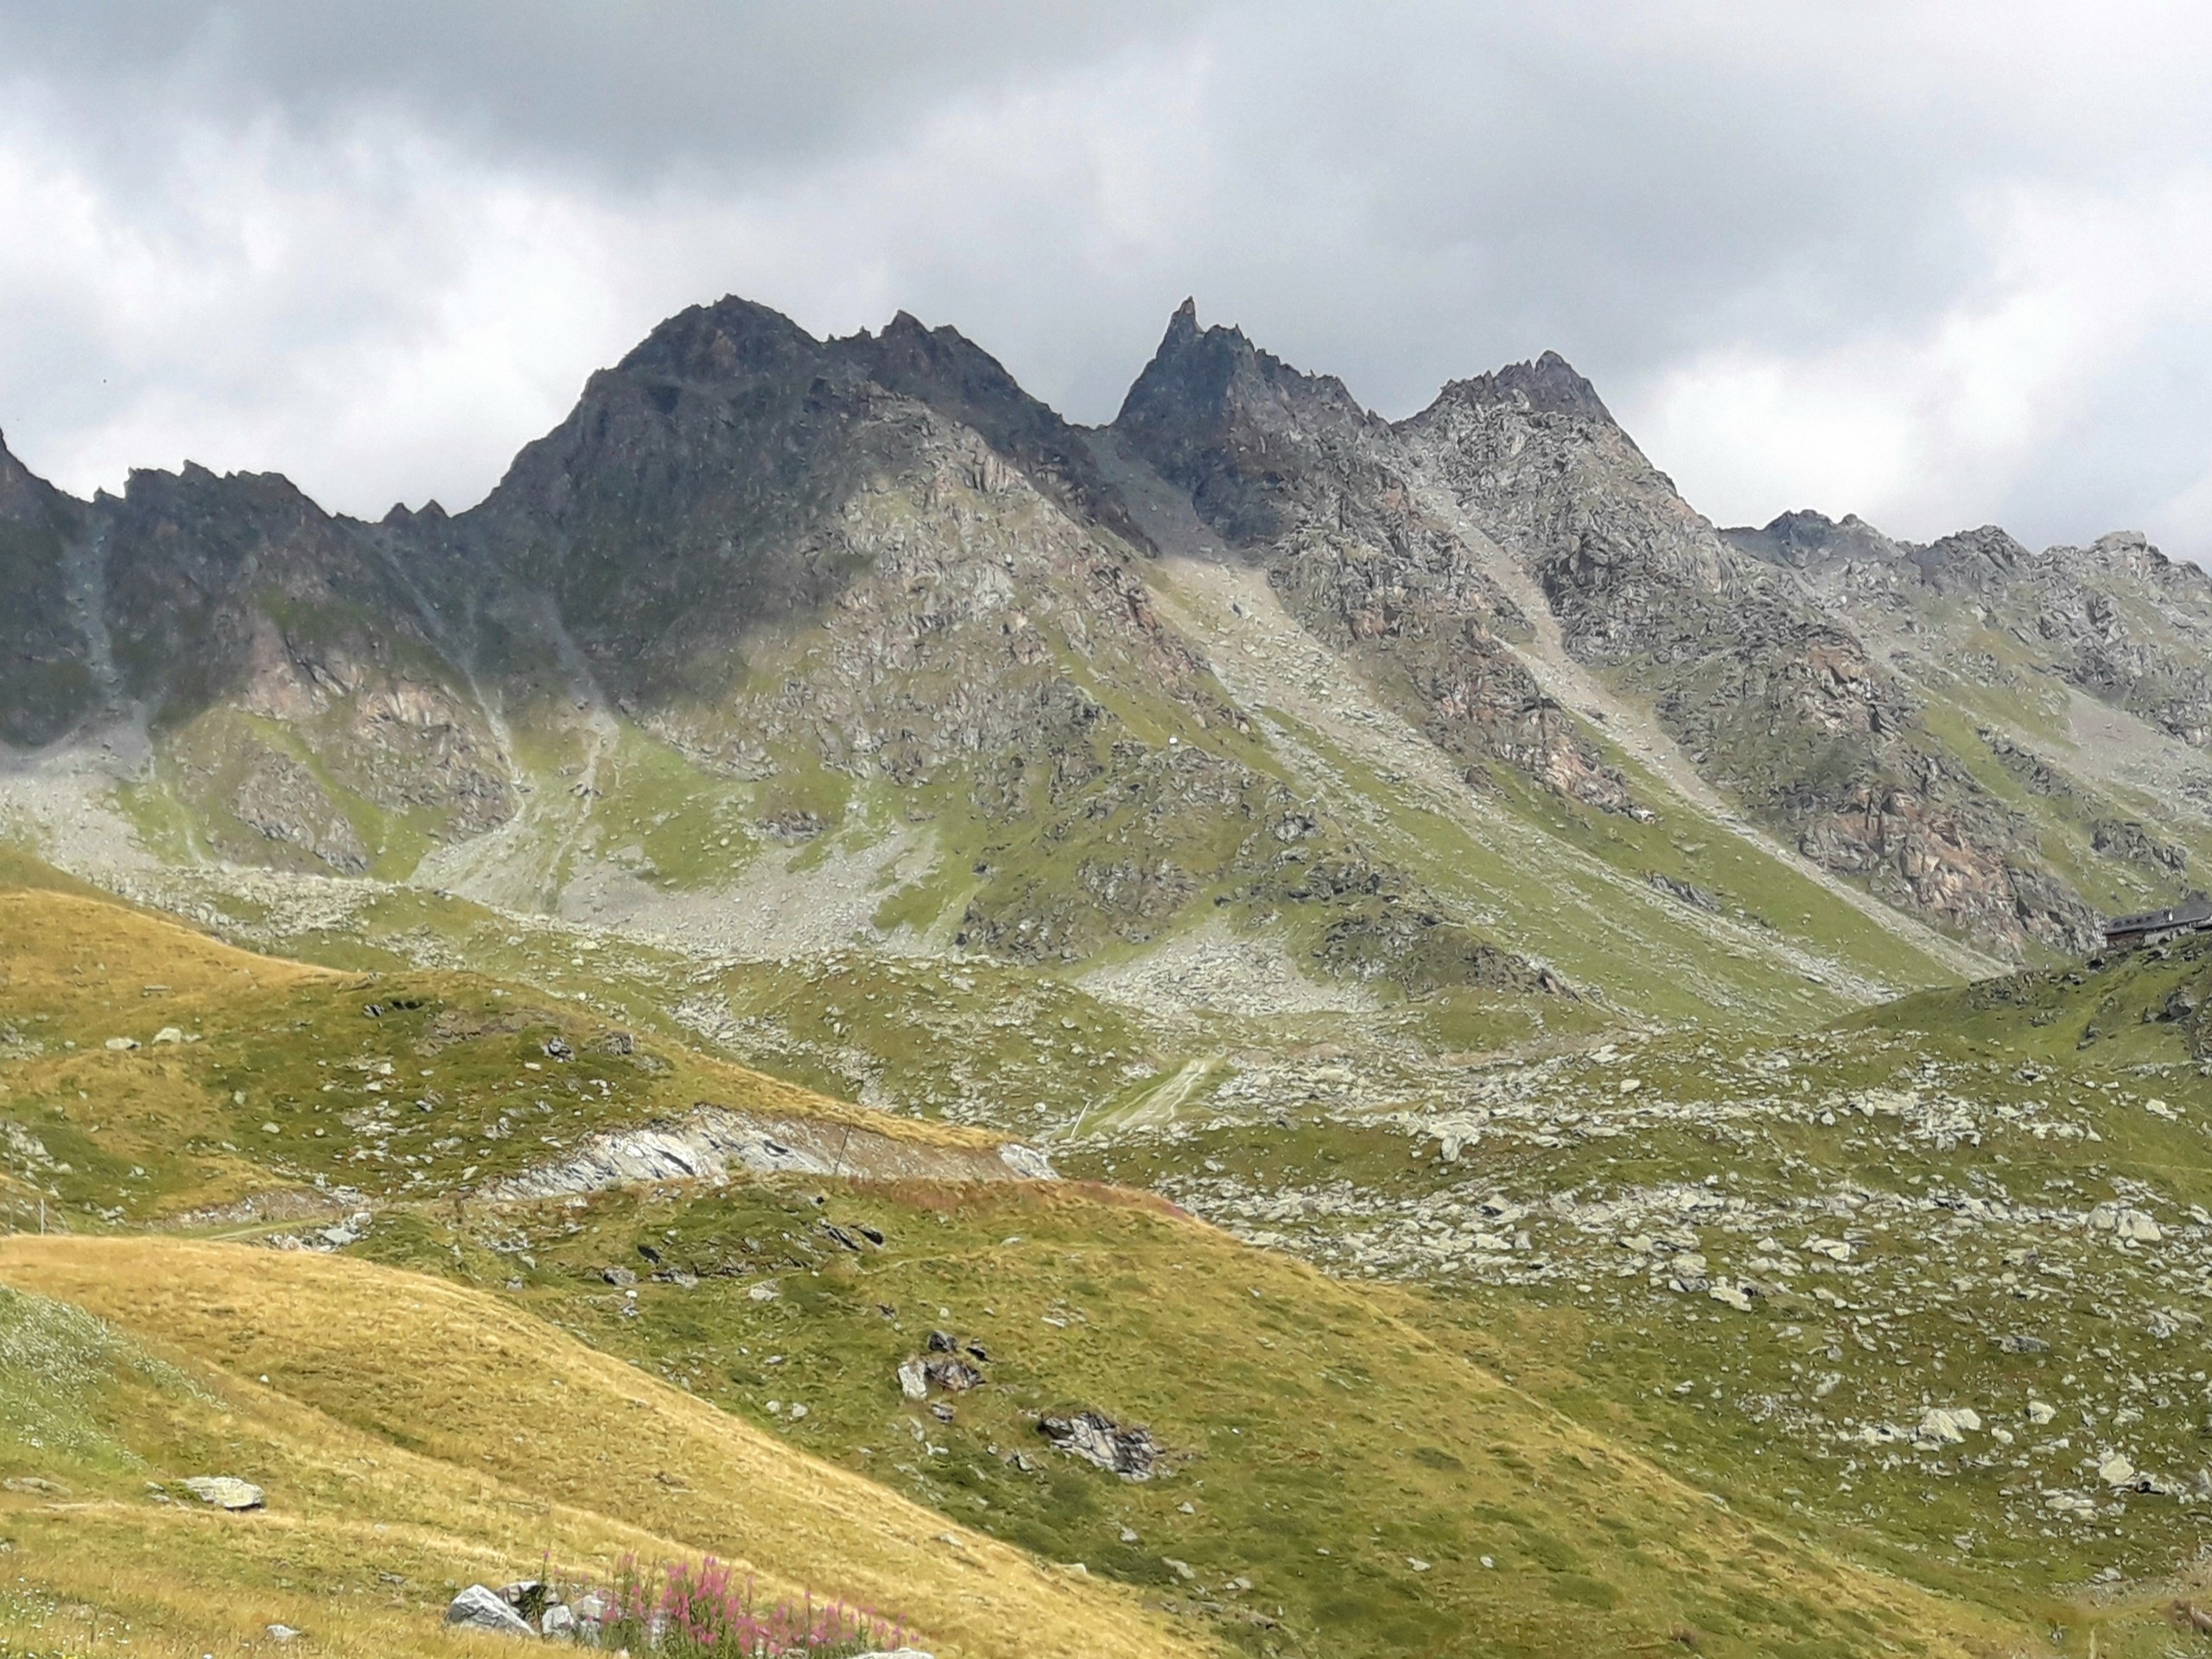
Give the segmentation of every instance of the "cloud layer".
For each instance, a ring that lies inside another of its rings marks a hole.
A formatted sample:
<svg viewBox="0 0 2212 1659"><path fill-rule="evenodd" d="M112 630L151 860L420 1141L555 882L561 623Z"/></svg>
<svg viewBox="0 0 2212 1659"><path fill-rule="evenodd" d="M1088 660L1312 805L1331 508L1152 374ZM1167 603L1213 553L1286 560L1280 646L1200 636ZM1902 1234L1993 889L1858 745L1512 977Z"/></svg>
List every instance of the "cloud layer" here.
<svg viewBox="0 0 2212 1659"><path fill-rule="evenodd" d="M1446 380L1554 346L1577 362L1696 505L1730 523L1809 505L1918 537L1993 519L2038 543L2139 526L2179 553L2212 549L2212 29L2196 8L2150 4L1611 4L1032 3L768 5L508 0L472 5L0 2L0 424L28 461L72 488L116 487L133 464L283 470L334 507L374 515L395 499L473 501L520 443L557 420L587 376L681 305L734 290L779 306L818 333L879 325L899 307L962 327L1073 419L1106 419L1183 294L1300 365L1332 371L1384 413L1409 413Z"/></svg>

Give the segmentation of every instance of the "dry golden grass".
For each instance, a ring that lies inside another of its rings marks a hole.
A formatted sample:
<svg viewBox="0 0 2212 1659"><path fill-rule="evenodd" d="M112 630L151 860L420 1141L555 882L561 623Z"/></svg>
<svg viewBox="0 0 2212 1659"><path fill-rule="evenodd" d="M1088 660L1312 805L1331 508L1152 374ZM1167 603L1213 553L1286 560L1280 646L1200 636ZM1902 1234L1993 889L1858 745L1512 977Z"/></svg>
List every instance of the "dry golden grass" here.
<svg viewBox="0 0 2212 1659"><path fill-rule="evenodd" d="M756 1573L769 1594L807 1590L902 1615L944 1655L1063 1653L1163 1659L1205 1650L1125 1592L1049 1567L786 1445L479 1293L356 1262L184 1240L12 1238L0 1245L0 1281L82 1306L205 1377L232 1408L225 1421L188 1404L143 1455L201 1445L271 1494L267 1512L242 1517L156 1504L120 1492L81 1509L22 1504L17 1541L48 1586L92 1599L99 1584L137 1586L143 1619L192 1645L231 1624L233 1638L279 1618L381 1644L435 1645L435 1611L422 1604L379 1611L376 1588L287 1610L268 1589L274 1560L316 1560L341 1583L391 1571L433 1584L521 1575L549 1548L557 1562L603 1571L616 1554L715 1554Z"/></svg>

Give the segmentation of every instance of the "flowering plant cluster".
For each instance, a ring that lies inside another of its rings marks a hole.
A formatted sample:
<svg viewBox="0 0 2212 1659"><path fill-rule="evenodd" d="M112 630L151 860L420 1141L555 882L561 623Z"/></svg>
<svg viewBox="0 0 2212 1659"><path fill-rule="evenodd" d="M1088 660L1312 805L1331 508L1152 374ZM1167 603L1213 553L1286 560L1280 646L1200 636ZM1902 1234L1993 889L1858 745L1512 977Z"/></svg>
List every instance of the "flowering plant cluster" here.
<svg viewBox="0 0 2212 1659"><path fill-rule="evenodd" d="M740 1581L730 1567L709 1556L700 1562L644 1565L633 1555L622 1560L611 1583L603 1588L580 1587L569 1603L585 1606L585 1596L594 1596L601 1608L599 1643L605 1648L652 1652L668 1659L836 1659L899 1649L905 1635L904 1624L840 1602L817 1603L810 1593L802 1602L760 1603L750 1578Z"/></svg>

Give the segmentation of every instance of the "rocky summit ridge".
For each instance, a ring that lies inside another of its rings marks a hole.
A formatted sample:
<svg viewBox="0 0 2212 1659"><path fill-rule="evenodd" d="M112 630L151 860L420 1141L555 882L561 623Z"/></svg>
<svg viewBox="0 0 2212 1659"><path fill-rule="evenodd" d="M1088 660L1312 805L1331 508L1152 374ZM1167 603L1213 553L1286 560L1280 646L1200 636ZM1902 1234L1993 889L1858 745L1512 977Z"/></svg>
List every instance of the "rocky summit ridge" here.
<svg viewBox="0 0 2212 1659"><path fill-rule="evenodd" d="M513 906L617 920L789 875L802 855L885 895L845 937L1063 965L1154 951L1215 921L1281 948L1287 972L1418 997L1447 988L1510 998L1585 993L1634 1009L1638 993L1465 859L1377 826L1439 811L1509 872L1568 885L1685 963L1755 950L1821 959L1816 982L1929 982L1976 961L2092 949L2098 913L2177 898L2212 828L2212 687L2202 658L2212 588L2133 537L2035 556L1993 529L1914 547L1853 519L1788 514L1761 531L1716 530L1642 453L1589 383L1556 353L1449 384L1428 409L1395 423L1183 304L1109 427L1071 427L966 337L901 313L880 331L819 340L768 308L734 297L681 312L587 385L575 409L467 512L395 511L374 525L328 514L278 476L135 472L120 495L74 501L0 451L0 717L8 823L63 863L245 868L435 885ZM1295 716L1240 635L1257 620L1308 651L1311 717ZM1867 919L1897 942L1893 973L1874 976L1836 938Z"/></svg>

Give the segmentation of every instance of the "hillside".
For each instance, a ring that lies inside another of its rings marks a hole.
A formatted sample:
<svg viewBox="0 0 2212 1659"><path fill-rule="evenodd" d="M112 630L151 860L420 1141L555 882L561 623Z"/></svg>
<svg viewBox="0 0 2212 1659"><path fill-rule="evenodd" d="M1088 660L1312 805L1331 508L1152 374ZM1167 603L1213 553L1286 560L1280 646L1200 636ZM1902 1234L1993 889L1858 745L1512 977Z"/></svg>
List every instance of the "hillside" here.
<svg viewBox="0 0 2212 1659"><path fill-rule="evenodd" d="M6 1372L14 1482L6 1503L17 1583L0 1618L35 1641L115 1650L124 1629L132 1651L183 1652L202 1643L261 1645L268 1624L289 1624L313 1649L340 1653L480 1651L480 1641L445 1633L440 1616L457 1585L541 1575L548 1566L606 1581L620 1555L678 1560L715 1553L758 1577L765 1599L827 1595L900 1615L946 1653L1021 1655L1045 1643L1104 1654L1170 1656L1206 1651L1125 1596L1039 1563L751 1427L481 1294L349 1262L170 1239L16 1238L0 1250L12 1350ZM266 1509L233 1516L193 1501L180 1483L210 1470L251 1480L269 1496Z"/></svg>
<svg viewBox="0 0 2212 1659"><path fill-rule="evenodd" d="M321 1075L320 1000L341 990L362 1029L365 993L400 1003L422 980L362 980L240 953L161 919L68 893L14 889L8 1005L42 1036L12 1040L0 1071L22 1205L41 1185L48 1225L108 1236L16 1236L0 1249L0 1279L62 1306L19 1300L14 1311L93 1357L54 1360L35 1341L12 1387L18 1484L17 1498L29 1622L67 1605L195 1642L270 1618L365 1644L435 1611L428 1590L334 1614L330 1599L382 1572L427 1586L551 1551L582 1572L626 1548L709 1550L754 1563L768 1580L897 1608L950 1652L1028 1651L1033 1633L1093 1620L1085 1651L1170 1651L1178 1639L1230 1640L1262 1651L1555 1650L1564 1631L1605 1646L1694 1628L1710 1651L1765 1652L1788 1637L1850 1651L1909 1630L1935 1650L1977 1651L2021 1613L1951 1603L1853 1566L1847 1550L1758 1529L1663 1471L1471 1364L1417 1303L1369 1295L1122 1192L878 1165L872 1178L730 1160L720 1180L551 1181L526 1196L456 1148L397 1175L379 1166L385 1115L332 1106L308 1133L232 1143L233 1054L275 1026L304 1077ZM253 1525L146 1499L215 1457L328 1543L276 1562ZM1052 1448L1037 1419L1084 1409L1147 1427L1165 1460L1153 1481L1131 1485ZM174 1050L152 1079L48 1067L48 1042L72 1058L162 984L197 1040L86 1053L79 1065L128 1066ZM982 1385L923 1405L902 1399L895 1369L947 1324L981 1353ZM831 1113L861 1135L957 1150L983 1139L783 1092L784 1118ZM981 1539L945 1546L942 1522L883 1526L911 1500L1048 1561L1083 1560L1090 1577L1033 1567ZM66 1443L38 1430L61 1363L84 1430ZM101 1494L99 1550L60 1554L84 1491ZM132 1597L95 1592L118 1559L160 1560ZM729 1067L661 1051L671 1075L741 1086ZM651 1097L594 1104L605 1129L650 1122ZM470 1059L456 1047L426 1069L461 1096ZM1136 1587L1155 1613L1085 1585L1103 1576ZM796 1483L773 1506L730 1499L763 1483ZM215 1524L176 1554L162 1528ZM251 1610L214 1592L231 1581L259 1587ZM557 1173L565 1147L528 1154Z"/></svg>

